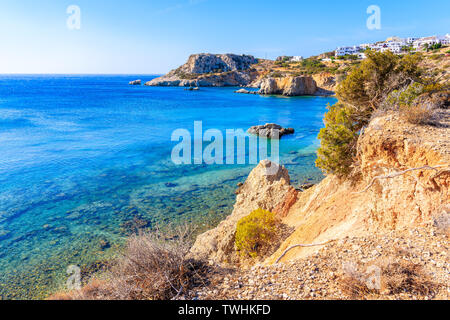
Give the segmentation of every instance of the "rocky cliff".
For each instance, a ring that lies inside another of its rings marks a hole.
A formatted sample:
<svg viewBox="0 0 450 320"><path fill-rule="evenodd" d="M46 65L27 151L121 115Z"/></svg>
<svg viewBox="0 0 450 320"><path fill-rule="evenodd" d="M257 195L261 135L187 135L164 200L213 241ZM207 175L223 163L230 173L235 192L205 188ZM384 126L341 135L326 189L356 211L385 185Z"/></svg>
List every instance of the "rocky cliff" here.
<svg viewBox="0 0 450 320"><path fill-rule="evenodd" d="M287 170L283 167L279 167L275 164L268 161L262 161L250 174L245 183L238 191L236 202L232 214L220 223L218 227L203 234L198 237L191 251L193 257L199 259L205 259L217 262L233 262L237 260L235 253L234 246L235 235L237 222L242 218L246 216L256 209L261 208L265 210L274 211L280 210L288 194L296 191L290 184L290 178ZM268 175L268 171L273 166L278 167L277 173L273 175Z"/></svg>
<svg viewBox="0 0 450 320"><path fill-rule="evenodd" d="M149 86L241 86L246 85L253 81L255 77L254 73L250 70L252 65L258 63L258 60L252 56L246 55L224 54L209 54L204 53L200 54L195 54L190 56L187 63L163 76L146 83Z"/></svg>
<svg viewBox="0 0 450 320"><path fill-rule="evenodd" d="M198 257L202 256L219 263L228 261L234 250L234 234L237 221L255 209L260 208L271 210L281 217L284 223L295 229L290 236L271 257L267 258L266 264L271 264L281 257L283 252L292 245L321 243L351 237L365 236L370 234L375 236L384 232L408 230L415 227L438 225L447 233L449 228L450 200L449 188L450 184L450 134L448 128L450 124L450 110L442 108L439 112L439 122L433 125L417 126L404 122L395 114L388 114L373 119L361 136L358 143L361 178L358 182L342 181L333 176L328 176L318 185L304 192L299 192L291 185L287 171L282 167L278 176L266 177L263 169L271 164L266 161L260 164L250 175L247 181L239 192L233 214L217 228L199 237L192 251ZM280 260L284 262L308 256L318 251L321 247L310 247L291 250Z"/></svg>
<svg viewBox="0 0 450 320"><path fill-rule="evenodd" d="M286 96L314 95L318 89L316 82L312 77L306 76L301 76L297 77L270 78L266 78L261 81L259 94L278 94Z"/></svg>
<svg viewBox="0 0 450 320"><path fill-rule="evenodd" d="M260 88L259 94L278 94L288 96L313 95L332 95L336 84L335 77L330 74L326 73L317 74L313 76L295 76L288 74L283 74L278 79L271 76L275 69L274 62L269 60L260 60L248 55L222 54L211 54L204 53L191 55L185 64L163 76L152 80L146 83L147 86L170 86L193 87L212 87L235 86Z"/></svg>

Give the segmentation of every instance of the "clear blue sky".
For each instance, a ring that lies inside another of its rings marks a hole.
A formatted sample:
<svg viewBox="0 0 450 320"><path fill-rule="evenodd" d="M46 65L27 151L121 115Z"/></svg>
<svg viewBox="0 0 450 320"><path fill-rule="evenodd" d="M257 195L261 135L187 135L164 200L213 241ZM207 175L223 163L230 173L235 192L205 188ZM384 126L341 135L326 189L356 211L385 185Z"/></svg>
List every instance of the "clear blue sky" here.
<svg viewBox="0 0 450 320"><path fill-rule="evenodd" d="M450 1L446 0L364 0L334 1L272 0L97 0L0 0L0 73L164 73L183 63L191 53L207 52L218 53L246 53L261 57L275 58L280 55L299 55L308 56L332 50L339 46L378 41L394 35L403 37L445 34L450 32ZM366 26L367 15L366 10L371 3L381 7L382 30L368 30ZM81 30L69 30L65 23L69 16L66 12L68 5L78 5L81 10Z"/></svg>

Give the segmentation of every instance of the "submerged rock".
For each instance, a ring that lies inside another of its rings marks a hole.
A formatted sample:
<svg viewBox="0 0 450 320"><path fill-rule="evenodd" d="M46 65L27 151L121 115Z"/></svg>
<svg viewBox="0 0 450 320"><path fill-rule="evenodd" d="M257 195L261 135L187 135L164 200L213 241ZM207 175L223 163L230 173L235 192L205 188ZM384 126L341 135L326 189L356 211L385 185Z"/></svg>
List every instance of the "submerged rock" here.
<svg viewBox="0 0 450 320"><path fill-rule="evenodd" d="M177 184L172 183L168 182L164 184L166 185L165 186L168 188L173 188L177 186Z"/></svg>
<svg viewBox="0 0 450 320"><path fill-rule="evenodd" d="M285 135L294 134L295 130L292 128L283 128L282 126L275 124L271 123L269 124L262 125L258 126L255 126L251 127L248 131L248 133L258 135L262 137L269 138L276 138L278 132L278 138L280 138Z"/></svg>

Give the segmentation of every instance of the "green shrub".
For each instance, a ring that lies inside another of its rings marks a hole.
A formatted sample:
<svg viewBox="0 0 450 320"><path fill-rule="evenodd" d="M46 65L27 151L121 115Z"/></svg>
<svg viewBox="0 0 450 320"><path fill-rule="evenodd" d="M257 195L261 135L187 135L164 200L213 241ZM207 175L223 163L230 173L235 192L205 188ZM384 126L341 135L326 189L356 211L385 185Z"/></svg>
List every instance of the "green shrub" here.
<svg viewBox="0 0 450 320"><path fill-rule="evenodd" d="M402 90L395 90L390 93L386 100L387 103L393 107L398 109L404 106L411 106L418 97L425 92L425 86L419 83L414 83Z"/></svg>
<svg viewBox="0 0 450 320"><path fill-rule="evenodd" d="M278 220L273 213L260 209L259 209L252 212L250 215L243 218L238 222L236 232L235 241L236 249L240 252L241 256L249 256L254 258L265 251L276 238L279 224Z"/></svg>
<svg viewBox="0 0 450 320"><path fill-rule="evenodd" d="M388 51L383 53L366 51L367 59L363 60L359 65L354 67L345 79L341 81L336 92L339 103L331 107L325 117L325 128L320 131L319 138L322 142L318 152L317 166L329 174L335 174L342 177L347 176L352 172L351 167L356 154L356 143L362 128L368 124L374 112L383 106L384 102L391 92L404 88L415 82L426 83L423 77L423 71L418 67L422 56L417 54L413 55L398 56Z"/></svg>
<svg viewBox="0 0 450 320"><path fill-rule="evenodd" d="M321 146L318 152L318 158L316 162L317 166L329 174L335 174L342 177L350 174L354 156L355 156L355 147L358 136L352 116L352 110L347 106L339 104L328 107L329 112L325 114L324 121L326 126L319 132L319 138L321 141Z"/></svg>
<svg viewBox="0 0 450 320"><path fill-rule="evenodd" d="M442 86L439 84L431 84L427 86L419 83L414 83L401 90L396 90L391 93L386 100L386 103L392 108L399 111L402 118L413 124L427 124L434 114L434 110L417 102L418 98L425 93L430 93L442 90Z"/></svg>

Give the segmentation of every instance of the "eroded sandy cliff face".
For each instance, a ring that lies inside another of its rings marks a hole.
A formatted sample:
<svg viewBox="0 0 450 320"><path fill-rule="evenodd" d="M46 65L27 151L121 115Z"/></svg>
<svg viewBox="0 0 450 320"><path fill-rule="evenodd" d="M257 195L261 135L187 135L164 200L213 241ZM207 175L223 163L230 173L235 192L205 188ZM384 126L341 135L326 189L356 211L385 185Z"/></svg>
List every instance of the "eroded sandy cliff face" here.
<svg viewBox="0 0 450 320"><path fill-rule="evenodd" d="M260 89L259 93L264 94L277 94L289 96L314 95L318 89L317 85L315 81L312 77L306 76L301 76L297 77L270 78L262 80Z"/></svg>
<svg viewBox="0 0 450 320"><path fill-rule="evenodd" d="M375 235L392 230L399 231L431 224L440 219L447 222L450 214L450 195L449 191L450 179L450 133L448 129L450 122L450 110L440 109L439 114L440 121L436 125L417 126L406 123L393 114L375 118L364 131L358 143L362 179L358 182L342 181L333 176L328 176L318 185L304 192L299 192L289 183L290 179L286 170L282 168L279 175L269 178L263 174L263 168L269 166L269 162L264 162L254 169L239 193L233 214L218 227L199 237L193 249L194 255L205 257L216 262L227 262L234 249L234 234L237 221L255 209L260 208L271 210L280 216L284 223L295 229L288 239L280 246L279 250L266 260L266 264L273 264L288 247L298 244L312 244L352 237ZM317 251L320 247L293 249L283 257L282 262L305 257Z"/></svg>

